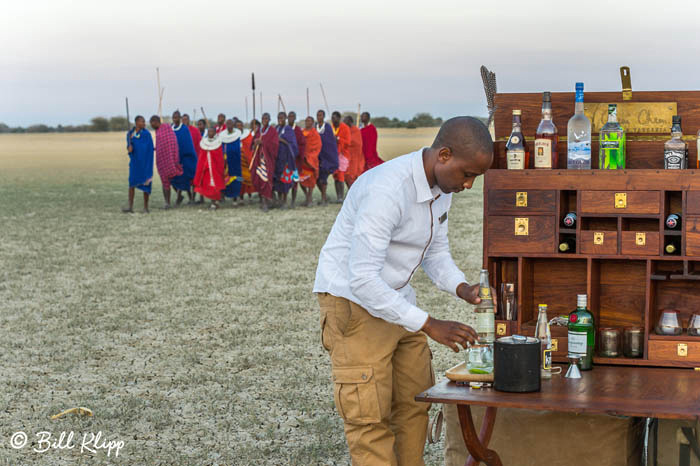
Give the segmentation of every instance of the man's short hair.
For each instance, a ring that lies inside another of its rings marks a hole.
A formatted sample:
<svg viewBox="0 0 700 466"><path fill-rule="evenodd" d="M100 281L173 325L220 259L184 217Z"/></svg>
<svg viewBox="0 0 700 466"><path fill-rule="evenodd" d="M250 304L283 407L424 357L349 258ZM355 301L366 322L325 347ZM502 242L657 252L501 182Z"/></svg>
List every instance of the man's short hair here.
<svg viewBox="0 0 700 466"><path fill-rule="evenodd" d="M341 117L341 116L340 112L336 111L335 110L332 114L333 117Z"/></svg>
<svg viewBox="0 0 700 466"><path fill-rule="evenodd" d="M318 114L319 112L323 114L325 118L326 113L323 109L319 109L317 112Z"/></svg>
<svg viewBox="0 0 700 466"><path fill-rule="evenodd" d="M493 142L490 134L485 124L477 118L464 116L449 119L443 123L432 145L433 148L448 147L454 151L465 152L469 154L493 151Z"/></svg>
<svg viewBox="0 0 700 466"><path fill-rule="evenodd" d="M134 120L134 122L135 122L140 119L145 121L144 117L141 115L137 115Z"/></svg>
<svg viewBox="0 0 700 466"><path fill-rule="evenodd" d="M150 119L151 123L153 121L161 122L161 120L159 116L157 115L153 115Z"/></svg>

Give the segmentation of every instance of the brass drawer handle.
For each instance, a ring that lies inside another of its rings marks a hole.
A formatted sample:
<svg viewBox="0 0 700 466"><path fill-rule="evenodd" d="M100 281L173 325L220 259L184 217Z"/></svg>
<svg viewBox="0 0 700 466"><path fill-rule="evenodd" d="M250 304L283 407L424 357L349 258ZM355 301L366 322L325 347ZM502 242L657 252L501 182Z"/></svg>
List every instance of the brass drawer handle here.
<svg viewBox="0 0 700 466"><path fill-rule="evenodd" d="M529 234L528 228L529 220L528 218L515 218L514 224L515 234L517 236L528 236Z"/></svg>
<svg viewBox="0 0 700 466"><path fill-rule="evenodd" d="M636 233L636 237L635 241L637 246L645 246L646 242L646 234L644 233L638 233L640 232Z"/></svg>
<svg viewBox="0 0 700 466"><path fill-rule="evenodd" d="M687 344L681 343L680 342L677 346L677 355L680 357L687 357L688 353L688 348Z"/></svg>
<svg viewBox="0 0 700 466"><path fill-rule="evenodd" d="M496 330L497 335L502 336L506 335L507 331L506 330L506 324L504 323L497 323Z"/></svg>
<svg viewBox="0 0 700 466"><path fill-rule="evenodd" d="M603 245L604 243L604 233L602 232L594 232L593 237L595 246L596 245Z"/></svg>
<svg viewBox="0 0 700 466"><path fill-rule="evenodd" d="M627 193L615 193L614 207L619 209L628 207L627 206Z"/></svg>
<svg viewBox="0 0 700 466"><path fill-rule="evenodd" d="M516 207L527 207L527 192L517 192L516 195Z"/></svg>
<svg viewBox="0 0 700 466"><path fill-rule="evenodd" d="M553 352L557 352L558 350L558 339L552 339L551 344L552 353Z"/></svg>

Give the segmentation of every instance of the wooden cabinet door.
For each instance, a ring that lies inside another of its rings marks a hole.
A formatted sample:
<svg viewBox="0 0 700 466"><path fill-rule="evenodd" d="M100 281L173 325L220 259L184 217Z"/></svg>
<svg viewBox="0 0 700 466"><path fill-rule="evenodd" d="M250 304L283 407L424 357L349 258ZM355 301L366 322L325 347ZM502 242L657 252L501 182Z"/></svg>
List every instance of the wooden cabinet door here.
<svg viewBox="0 0 700 466"><path fill-rule="evenodd" d="M626 255L660 255L660 232L647 232L623 231L621 239L621 254Z"/></svg>
<svg viewBox="0 0 700 466"><path fill-rule="evenodd" d="M618 231L609 231L581 230L580 250L582 254L603 255L614 255L618 253Z"/></svg>
<svg viewBox="0 0 700 466"><path fill-rule="evenodd" d="M688 217L682 221L685 225L686 247L686 256L700 256L700 217Z"/></svg>
<svg viewBox="0 0 700 466"><path fill-rule="evenodd" d="M552 190L509 190L493 189L488 191L488 208L489 212L543 212L554 213L556 206L556 191Z"/></svg>
<svg viewBox="0 0 700 466"><path fill-rule="evenodd" d="M700 215L700 191L688 191L686 197L687 198L686 205L686 215Z"/></svg>
<svg viewBox="0 0 700 466"><path fill-rule="evenodd" d="M488 252L492 254L543 253L556 253L555 237L556 217L540 215L536 216L504 216L488 216L487 223Z"/></svg>
<svg viewBox="0 0 700 466"><path fill-rule="evenodd" d="M660 212L661 191L581 191L581 214L641 214L658 215Z"/></svg>
<svg viewBox="0 0 700 466"><path fill-rule="evenodd" d="M687 341L665 340L649 340L649 360L654 361L676 361L680 363L700 363L700 341Z"/></svg>

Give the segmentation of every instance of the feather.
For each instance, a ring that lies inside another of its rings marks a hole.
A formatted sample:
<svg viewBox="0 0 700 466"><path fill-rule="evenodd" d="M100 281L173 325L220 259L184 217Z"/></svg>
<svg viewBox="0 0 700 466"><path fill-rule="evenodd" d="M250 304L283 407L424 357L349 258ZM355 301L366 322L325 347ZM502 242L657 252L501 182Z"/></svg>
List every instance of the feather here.
<svg viewBox="0 0 700 466"><path fill-rule="evenodd" d="M488 111L489 113L489 124L493 120L493 116L495 111L495 95L497 92L497 86L495 73L489 71L486 67L482 65L480 69L486 97Z"/></svg>

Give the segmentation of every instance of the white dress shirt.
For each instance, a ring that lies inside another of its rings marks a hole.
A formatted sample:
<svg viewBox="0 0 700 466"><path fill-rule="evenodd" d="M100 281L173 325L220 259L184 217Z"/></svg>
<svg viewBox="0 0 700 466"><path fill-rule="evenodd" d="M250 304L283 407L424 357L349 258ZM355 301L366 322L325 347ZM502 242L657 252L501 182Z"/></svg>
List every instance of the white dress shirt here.
<svg viewBox="0 0 700 466"><path fill-rule="evenodd" d="M445 194L436 186L431 189L426 178L422 156L424 148L379 165L360 176L349 191L320 255L313 292L324 292L347 299L365 308L371 315L402 326L412 332L420 330L428 318L428 314L416 306L416 295L409 283L418 266L422 266L428 276L439 288L456 296L457 286L467 280L455 264L449 251L447 213L451 204L451 194Z"/></svg>

